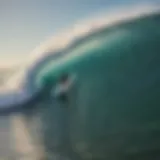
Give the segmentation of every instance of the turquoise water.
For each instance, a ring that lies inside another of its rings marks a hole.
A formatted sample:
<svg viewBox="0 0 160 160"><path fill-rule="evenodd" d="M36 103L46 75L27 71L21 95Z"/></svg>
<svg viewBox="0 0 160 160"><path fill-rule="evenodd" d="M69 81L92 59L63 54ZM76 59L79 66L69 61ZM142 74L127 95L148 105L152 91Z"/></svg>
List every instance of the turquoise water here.
<svg viewBox="0 0 160 160"><path fill-rule="evenodd" d="M46 87L41 96L34 104L33 109L26 109L24 113L30 133L35 139L36 142L44 146L46 155L58 154L73 159L94 159L98 160L103 159L117 160L122 159L153 159L158 154L160 147L160 117L160 71L160 14L150 16L129 22L116 25L93 34L85 38L66 50L66 54L55 61L54 59L44 66L43 72L38 72L42 77L38 79L37 85L45 85ZM76 80L73 86L68 92L68 103L64 103L58 99L54 98L50 95L50 90L55 87L58 82L58 78L65 73L76 76Z"/></svg>

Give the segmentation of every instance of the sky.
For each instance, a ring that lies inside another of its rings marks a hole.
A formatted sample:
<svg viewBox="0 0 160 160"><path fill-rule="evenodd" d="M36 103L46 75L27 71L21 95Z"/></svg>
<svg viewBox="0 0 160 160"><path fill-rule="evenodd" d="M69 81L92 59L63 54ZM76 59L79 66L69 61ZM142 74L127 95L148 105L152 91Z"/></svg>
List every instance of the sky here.
<svg viewBox="0 0 160 160"><path fill-rule="evenodd" d="M15 64L18 62L23 62L31 52L33 50L49 37L55 34L59 31L80 20L84 19L102 11L111 11L114 7L121 6L136 4L143 4L150 3L158 5L160 4L160 0L0 0L0 19L1 23L0 28L0 67L3 66Z"/></svg>

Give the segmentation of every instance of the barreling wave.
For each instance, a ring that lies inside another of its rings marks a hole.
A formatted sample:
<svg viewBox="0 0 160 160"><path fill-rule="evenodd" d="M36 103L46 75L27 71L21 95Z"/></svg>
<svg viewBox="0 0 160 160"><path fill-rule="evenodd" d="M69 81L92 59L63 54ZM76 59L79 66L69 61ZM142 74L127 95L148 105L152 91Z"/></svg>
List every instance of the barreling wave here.
<svg viewBox="0 0 160 160"><path fill-rule="evenodd" d="M0 112L2 114L21 110L25 107L32 106L34 105L29 105L35 103L39 100L44 97L44 91L46 86L43 86L41 80L44 75L46 75L50 68L58 67L58 65L62 64L66 58L75 57L71 54L68 54L71 49L75 47L82 42L86 42L87 40L92 38L93 35L99 34L104 30L114 27L118 27L120 24L125 25L126 23L133 22L142 18L143 17L150 17L156 15L160 13L160 8L154 5L138 6L140 7L135 6L131 9L127 9L123 8L113 13L107 14L108 15L103 14L92 20L89 20L82 23L78 23L65 32L62 32L56 36L55 36L35 49L30 55L29 59L25 62L27 63L20 67L22 68L5 84L8 86L14 86L15 88L10 92L0 97Z"/></svg>

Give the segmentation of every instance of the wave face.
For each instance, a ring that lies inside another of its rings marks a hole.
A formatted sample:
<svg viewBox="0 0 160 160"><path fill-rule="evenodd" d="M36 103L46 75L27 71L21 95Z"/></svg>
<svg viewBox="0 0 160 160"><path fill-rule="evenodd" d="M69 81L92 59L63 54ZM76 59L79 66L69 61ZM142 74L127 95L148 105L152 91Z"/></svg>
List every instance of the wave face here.
<svg viewBox="0 0 160 160"><path fill-rule="evenodd" d="M61 41L60 46L53 46L49 49L45 49L45 54L41 54L39 59L35 54L23 69L27 68L24 77L23 90L24 96L21 101L18 99L16 103L14 101L14 107L18 106L24 108L23 113L27 123L29 131L34 138L36 142L44 146L46 156L56 154L75 159L81 158L86 159L92 158L97 159L118 159L126 157L131 160L136 156L141 156L155 152L160 149L159 118L160 111L159 106L160 102L159 97L160 93L160 76L159 72L160 68L160 32L159 28L160 24L160 16L159 12L153 13L146 13L125 18L121 21L117 20L108 26L108 24L99 22L100 26L91 28L83 27L85 28L81 34L74 33L76 36L71 36L66 35L67 40ZM68 97L68 102L64 103L59 99L50 96L51 88L56 87L58 77L66 73L76 75L76 81L71 90L67 93ZM35 52L39 53L39 49ZM32 62L36 59L36 63Z"/></svg>
<svg viewBox="0 0 160 160"><path fill-rule="evenodd" d="M33 136L39 135L43 145L47 151L47 155L58 154L71 157L80 155L86 159L91 156L98 159L104 158L117 159L120 157L127 156L131 158L140 156L143 158L148 154L152 159L154 155L158 155L156 151L160 149L159 124L159 117L160 111L159 106L160 102L159 97L160 93L160 73L159 75L160 65L159 63L160 59L160 34L159 30L160 22L160 14L153 14L104 28L79 39L72 45L70 45L61 52L59 52L57 58L44 61L43 68L38 71L36 77L35 86L50 86L42 92L46 95L46 99L35 104L40 106L26 113L27 120L32 114L35 119L39 118L39 122L35 122L34 126L41 124L37 133L32 127L31 132ZM69 98L69 103L63 103L58 99L51 97L49 93L51 87L55 86L59 77L65 73L76 75L77 79L75 84L68 94Z"/></svg>

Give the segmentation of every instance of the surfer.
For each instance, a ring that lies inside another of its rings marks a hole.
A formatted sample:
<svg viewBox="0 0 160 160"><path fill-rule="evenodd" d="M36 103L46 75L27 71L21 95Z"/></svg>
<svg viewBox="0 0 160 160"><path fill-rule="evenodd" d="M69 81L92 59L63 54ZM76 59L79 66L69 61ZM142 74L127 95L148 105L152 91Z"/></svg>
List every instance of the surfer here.
<svg viewBox="0 0 160 160"><path fill-rule="evenodd" d="M57 85L56 86L54 92L53 90L54 97L57 97L60 101L65 102L69 103L68 102L68 94L70 90L75 79L74 77L69 76L69 74L63 74L60 78Z"/></svg>

